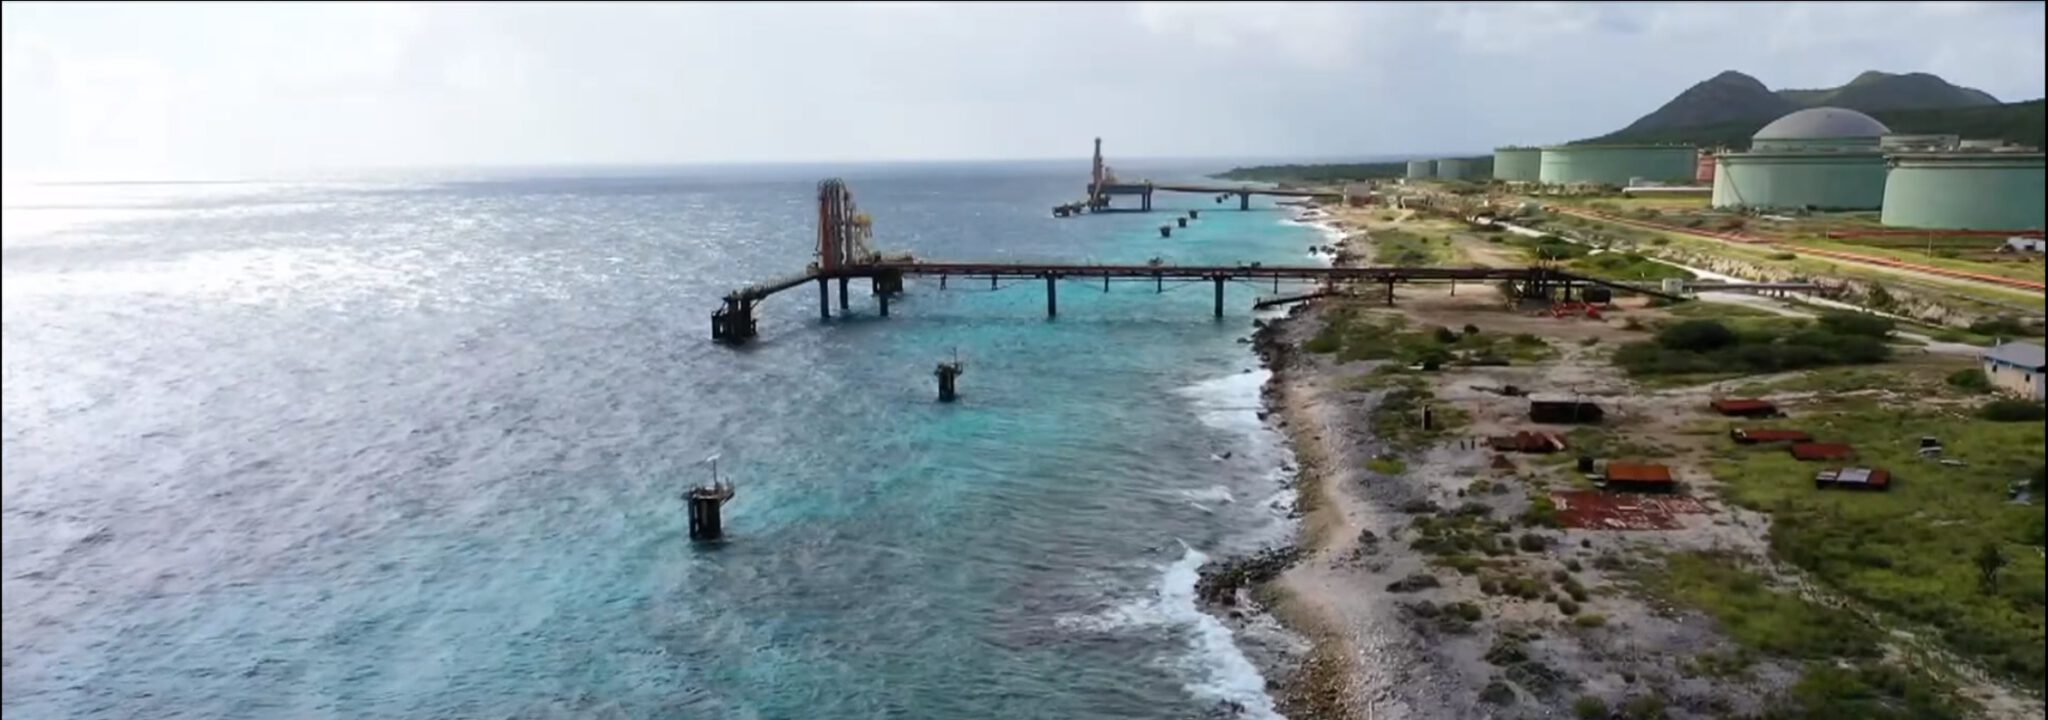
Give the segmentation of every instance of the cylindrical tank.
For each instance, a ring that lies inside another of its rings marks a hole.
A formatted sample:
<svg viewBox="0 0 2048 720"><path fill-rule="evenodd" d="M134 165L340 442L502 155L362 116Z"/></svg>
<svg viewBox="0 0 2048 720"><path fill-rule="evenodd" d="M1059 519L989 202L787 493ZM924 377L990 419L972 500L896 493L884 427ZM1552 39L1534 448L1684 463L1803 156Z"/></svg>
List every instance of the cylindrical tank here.
<svg viewBox="0 0 2048 720"><path fill-rule="evenodd" d="M1469 173L1469 161L1458 158L1446 158L1435 161L1436 170L1435 177L1449 179L1460 179L1466 177Z"/></svg>
<svg viewBox="0 0 2048 720"><path fill-rule="evenodd" d="M1407 162L1405 177L1409 179L1422 179L1434 177L1434 162L1429 160L1412 160Z"/></svg>
<svg viewBox="0 0 2048 720"><path fill-rule="evenodd" d="M1884 205L1887 167L1885 155L1875 152L1767 152L1729 153L1718 156L1711 203L1716 208L1808 208L1822 210L1872 210Z"/></svg>
<svg viewBox="0 0 2048 720"><path fill-rule="evenodd" d="M1555 146L1542 148L1539 169L1539 181L1548 184L1594 183L1615 186L1626 186L1632 178L1638 177L1654 181L1684 183L1695 177L1697 153L1694 147L1669 145L1578 145L1574 146Z"/></svg>
<svg viewBox="0 0 2048 720"><path fill-rule="evenodd" d="M1880 148L1889 153L1914 152L1948 152L1956 150L1960 143L1958 136L1949 134L1892 134L1881 137Z"/></svg>
<svg viewBox="0 0 2048 720"><path fill-rule="evenodd" d="M1540 176L1541 148L1502 147L1494 150L1493 177L1497 180L1515 182L1536 182Z"/></svg>
<svg viewBox="0 0 2048 720"><path fill-rule="evenodd" d="M1887 226L1941 229L1999 230L2041 229L2044 225L2044 206L2048 206L2048 168L2041 153L1959 153L1953 154L1903 155L1891 157L1891 168L1885 188L1881 220Z"/></svg>

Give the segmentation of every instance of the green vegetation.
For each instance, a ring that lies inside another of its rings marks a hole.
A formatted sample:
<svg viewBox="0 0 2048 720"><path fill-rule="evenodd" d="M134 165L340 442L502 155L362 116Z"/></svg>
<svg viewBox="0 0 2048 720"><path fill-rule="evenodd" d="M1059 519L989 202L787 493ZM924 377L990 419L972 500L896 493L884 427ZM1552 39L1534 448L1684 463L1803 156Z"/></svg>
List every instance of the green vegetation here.
<svg viewBox="0 0 2048 720"><path fill-rule="evenodd" d="M1567 263L1569 269L1592 277L1616 280L1643 281L1654 281L1669 278L1691 279L1695 276L1690 271L1654 261L1642 255L1624 252L1607 252L1585 256Z"/></svg>
<svg viewBox="0 0 2048 720"><path fill-rule="evenodd" d="M1375 250L1374 260L1377 264L1413 267L1424 267L1448 264L1455 259L1456 253L1447 237L1431 238L1414 233L1398 230L1381 230L1370 234Z"/></svg>
<svg viewBox="0 0 2048 720"><path fill-rule="evenodd" d="M2048 519L2038 506L2007 503L2008 484L2041 475L2044 425L2039 422L2004 423L1962 416L1937 408L1919 408L1867 399L1851 399L1805 413L1789 425L1823 438L1853 442L1862 465L1888 469L1894 478L1885 492L1816 490L1811 481L1817 466L1795 460L1781 449L1726 446L1712 469L1732 502L1769 513L1774 521L1769 541L1776 555L1802 569L1830 589L1884 613L1932 628L1950 648L1994 671L2040 691L2044 676L2044 623L2048 623L2041 545L2048 534ZM1977 559L1987 544L2000 547L2006 560L1988 594ZM1919 441L1929 435L1945 443L1943 456L1965 464L1948 465L1919 458Z"/></svg>
<svg viewBox="0 0 2048 720"><path fill-rule="evenodd" d="M1980 368L1967 368L1955 372L1945 378L1945 382L1949 385L1963 391L1973 393L1982 393L1989 392L1992 388L1989 378Z"/></svg>
<svg viewBox="0 0 2048 720"><path fill-rule="evenodd" d="M2003 423L2026 422L2038 422L2048 419L2048 408L2038 402L2014 398L2003 398L1983 404L1976 411L1976 416L1984 420Z"/></svg>
<svg viewBox="0 0 2048 720"><path fill-rule="evenodd" d="M1762 318L1723 322L1711 320L1686 320L1660 329L1654 341L1624 344L1614 355L1613 362L1635 376L1730 372L1771 372L1841 365L1874 364L1890 358L1891 350L1883 338L1890 333L1890 322L1873 323L1870 316L1846 313L1824 315L1817 324L1798 318Z"/></svg>
<svg viewBox="0 0 2048 720"><path fill-rule="evenodd" d="M1366 463L1366 468L1377 474L1390 476L1403 474L1407 468L1405 461L1397 457L1377 457L1370 460Z"/></svg>
<svg viewBox="0 0 2048 720"><path fill-rule="evenodd" d="M1555 355L1555 350L1539 338L1527 334L1508 336L1484 332L1458 333L1442 327L1410 328L1405 318L1392 314L1364 312L1354 306L1335 310L1326 325L1303 346L1307 351L1324 354L1335 353L1340 362L1367 360L1390 360L1405 366L1419 366L1426 369L1452 364L1507 364L1513 361L1535 361ZM1381 387L1402 384L1400 378L1370 381Z"/></svg>
<svg viewBox="0 0 2048 720"><path fill-rule="evenodd" d="M2044 100L1965 108L1881 111L1870 114L1895 132L1904 134L1949 133L1972 138L2003 138L2012 142L2037 147L2048 143L2048 113L2044 113ZM1777 116L1772 115L1738 121L1642 130L1624 130L1576 143L1680 143L1711 147L1747 148L1752 135Z"/></svg>
<svg viewBox="0 0 2048 720"><path fill-rule="evenodd" d="M1797 659L1826 660L1838 657L1869 658L1879 656L1879 631L1850 614L1816 605L1796 596L1768 588L1761 579L1723 555L1677 554L1666 557L1662 568L1646 573L1641 580L1645 588L1658 595L1697 608L1713 617L1732 639L1745 646L1767 653Z"/></svg>
<svg viewBox="0 0 2048 720"><path fill-rule="evenodd" d="M1582 720L1607 720L1609 713L1607 704L1598 697L1590 696L1582 696L1573 701L1573 714Z"/></svg>

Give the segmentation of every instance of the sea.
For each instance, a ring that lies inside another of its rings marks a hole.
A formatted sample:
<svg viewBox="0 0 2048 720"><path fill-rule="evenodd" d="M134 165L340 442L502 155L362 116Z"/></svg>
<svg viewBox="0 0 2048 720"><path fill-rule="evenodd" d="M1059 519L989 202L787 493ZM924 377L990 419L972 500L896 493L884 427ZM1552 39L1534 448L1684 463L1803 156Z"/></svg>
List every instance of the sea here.
<svg viewBox="0 0 2048 720"><path fill-rule="evenodd" d="M1196 607L1193 583L1203 561L1286 542L1294 534L1291 455L1259 410L1264 371L1250 350L1254 300L1291 289L1231 282L1223 319L1211 318L1211 285L1062 280L1057 318L1046 317L1043 281L912 278L882 318L865 281L853 284L851 312L820 320L815 287L800 285L760 307L758 341L736 348L711 342L709 316L729 290L801 270L814 256L817 181L843 176L875 227L875 245L932 260L1308 264L1322 231L1272 202L1161 194L1155 212L1053 219L1049 208L1082 194L1086 168L1068 162L446 171L244 182L9 184L4 203L4 343L4 714L9 718L1096 718L1278 717L1247 640ZM682 492L711 477L711 457L736 486L720 543L691 542ZM958 403L936 403L935 363L964 360ZM1163 166L1122 171L1193 180L1216 167ZM1192 208L1201 216L1165 239L1157 228Z"/></svg>

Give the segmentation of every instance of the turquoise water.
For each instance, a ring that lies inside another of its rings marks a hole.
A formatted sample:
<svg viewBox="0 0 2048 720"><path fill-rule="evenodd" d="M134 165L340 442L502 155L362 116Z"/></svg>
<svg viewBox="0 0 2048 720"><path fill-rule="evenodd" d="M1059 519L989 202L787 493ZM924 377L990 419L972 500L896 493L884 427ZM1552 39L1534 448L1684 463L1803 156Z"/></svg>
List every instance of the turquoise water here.
<svg viewBox="0 0 2048 720"><path fill-rule="evenodd" d="M1043 283L910 282L886 319L858 284L852 316L821 323L808 285L766 303L759 342L738 350L709 343L708 314L728 289L799 269L811 257L813 182L842 173L876 223L878 245L927 258L1302 263L1317 234L1266 203L1241 213L1203 197L1169 198L1162 207L1209 209L1190 229L1159 239L1166 212L1053 220L1046 209L1077 194L1079 174L1066 165L940 165L479 176L345 182L8 188L4 286L5 712L10 718L265 717L1194 717L1232 701L1269 715L1262 680L1226 631L1192 605L1193 569L1208 555L1249 550L1288 537L1286 451L1256 417L1260 373L1246 345L1252 299L1273 289L1231 285L1226 319L1211 320L1209 286L1063 284L1057 320L1044 317ZM723 545L689 543L679 491L704 477L701 459L715 452L739 485ZM957 350L968 364L957 405L935 404L931 367Z"/></svg>

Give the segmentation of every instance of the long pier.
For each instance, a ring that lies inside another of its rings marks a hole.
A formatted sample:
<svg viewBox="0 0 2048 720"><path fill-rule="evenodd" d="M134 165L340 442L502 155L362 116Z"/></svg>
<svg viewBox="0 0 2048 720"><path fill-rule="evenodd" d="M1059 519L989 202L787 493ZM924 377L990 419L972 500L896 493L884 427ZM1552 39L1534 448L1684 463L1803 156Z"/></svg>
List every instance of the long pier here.
<svg viewBox="0 0 2048 720"><path fill-rule="evenodd" d="M1213 195L1220 204L1234 195L1238 199L1238 210L1249 210L1251 197L1255 195L1296 198L1341 197L1341 193L1323 191L1180 183L1120 182L1103 158L1100 138L1096 138L1092 172L1085 199L1053 207L1054 217L1076 216L1085 212L1149 212L1152 208L1154 193L1171 192ZM1137 208L1113 208L1112 199L1119 196L1135 196L1139 203Z"/></svg>
<svg viewBox="0 0 2048 720"><path fill-rule="evenodd" d="M1683 301L1684 297L1667 294L1655 288L1614 282L1570 273L1545 265L1520 268L1478 267L1345 267L1250 264L1216 265L1035 263L1031 262L923 261L904 255L885 255L870 247L871 225L867 216L856 209L843 181L833 178L819 183L819 257L805 271L730 292L711 319L713 339L738 344L758 336L754 308L773 295L810 283L816 283L821 320L831 318L835 282L840 313L850 312L850 285L854 279L868 279L882 317L889 316L891 299L903 292L905 277L936 277L942 290L955 279L965 282L985 281L997 288L1003 279L1043 279L1049 318L1058 315L1058 284L1065 279L1102 280L1106 289L1111 280L1150 281L1163 293L1165 283L1209 282L1214 290L1213 316L1224 316L1226 284L1234 281L1271 282L1277 292L1282 281L1319 282L1325 292L1334 292L1339 285L1384 284L1388 304L1394 303L1396 285L1408 283L1506 282L1517 296L1532 299L1570 299L1575 291L1595 286Z"/></svg>

